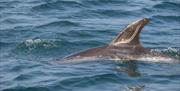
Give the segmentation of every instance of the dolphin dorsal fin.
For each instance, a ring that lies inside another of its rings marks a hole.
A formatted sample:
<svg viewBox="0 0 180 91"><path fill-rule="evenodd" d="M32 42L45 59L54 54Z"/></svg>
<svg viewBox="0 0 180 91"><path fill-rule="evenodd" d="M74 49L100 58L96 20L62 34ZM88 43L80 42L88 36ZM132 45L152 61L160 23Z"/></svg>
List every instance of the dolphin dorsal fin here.
<svg viewBox="0 0 180 91"><path fill-rule="evenodd" d="M119 46L124 44L133 45L140 45L139 36L140 33L142 29L149 21L147 18L143 18L145 19L141 19L134 22L130 24L121 31L113 40L113 41L109 44L115 46Z"/></svg>

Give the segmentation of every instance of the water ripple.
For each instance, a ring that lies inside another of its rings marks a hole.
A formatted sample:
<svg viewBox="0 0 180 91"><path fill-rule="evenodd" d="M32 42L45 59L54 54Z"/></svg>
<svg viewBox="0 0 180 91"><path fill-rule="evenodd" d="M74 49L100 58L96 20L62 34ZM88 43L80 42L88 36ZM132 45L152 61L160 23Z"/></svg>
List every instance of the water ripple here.
<svg viewBox="0 0 180 91"><path fill-rule="evenodd" d="M55 59L60 59L69 54L85 49L104 45L109 43L113 38L116 35L129 23L144 17L150 18L150 24L145 27L141 34L141 41L144 47L149 47L154 51L169 55L180 59L179 36L180 32L179 31L180 17L179 13L180 7L180 2L177 0L120 0L0 0L0 74L0 90L3 91L125 91L138 90L136 89L147 91L179 91L180 77L179 64L148 63L144 62L136 62L114 63L108 60L104 61L70 64L58 64Z"/></svg>
<svg viewBox="0 0 180 91"><path fill-rule="evenodd" d="M80 24L74 22L68 21L53 21L55 22L51 22L47 24L37 26L36 28L44 28L48 27L46 28L51 27L49 28L54 27L59 27L57 26L62 27L80 27Z"/></svg>

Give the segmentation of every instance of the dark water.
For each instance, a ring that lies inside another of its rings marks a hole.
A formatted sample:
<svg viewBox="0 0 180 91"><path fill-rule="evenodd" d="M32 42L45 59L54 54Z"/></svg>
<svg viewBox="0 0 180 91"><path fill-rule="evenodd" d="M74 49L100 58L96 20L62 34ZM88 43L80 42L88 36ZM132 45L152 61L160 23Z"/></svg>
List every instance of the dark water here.
<svg viewBox="0 0 180 91"><path fill-rule="evenodd" d="M79 50L102 45L109 43L116 34L129 23L135 20L145 17L149 18L152 22L143 29L141 36L141 41L144 46L175 57L180 58L180 0L0 0L0 90L3 91L136 91L136 89L141 89L138 91L180 91L180 64L175 64L155 63L137 62L115 63L110 61L92 62L71 64L56 64L55 60L60 58L73 52L79 51Z"/></svg>

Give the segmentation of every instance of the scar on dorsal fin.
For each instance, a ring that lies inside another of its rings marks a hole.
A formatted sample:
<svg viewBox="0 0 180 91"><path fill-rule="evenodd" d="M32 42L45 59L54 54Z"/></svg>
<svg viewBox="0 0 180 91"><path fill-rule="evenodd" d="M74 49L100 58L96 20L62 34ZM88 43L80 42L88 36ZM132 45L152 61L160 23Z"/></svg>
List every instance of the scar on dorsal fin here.
<svg viewBox="0 0 180 91"><path fill-rule="evenodd" d="M133 45L140 45L140 43L139 39L140 33L142 29L149 21L149 19L145 18L143 19L141 19L134 22L130 24L122 30L123 31L119 33L113 40L110 44L110 45L119 46L124 44Z"/></svg>

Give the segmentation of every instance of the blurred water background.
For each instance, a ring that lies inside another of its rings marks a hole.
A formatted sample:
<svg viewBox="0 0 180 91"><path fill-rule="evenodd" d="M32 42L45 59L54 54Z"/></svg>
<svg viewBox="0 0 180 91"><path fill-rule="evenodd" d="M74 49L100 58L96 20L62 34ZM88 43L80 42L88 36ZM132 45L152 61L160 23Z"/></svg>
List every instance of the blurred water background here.
<svg viewBox="0 0 180 91"><path fill-rule="evenodd" d="M141 34L141 43L146 47L175 57L180 58L180 0L0 0L0 90L3 91L137 91L180 91L180 64L149 63L143 62L127 62L118 64L110 61L104 61L71 64L48 64L57 59L59 59L73 52L77 52L79 50L108 44L112 39L118 33L129 23L147 16L152 21L143 30Z"/></svg>

